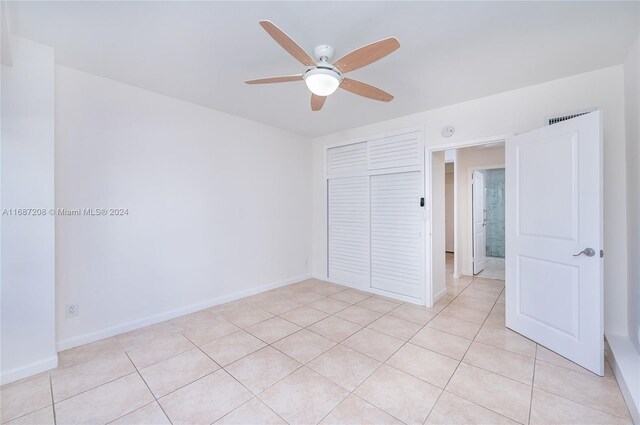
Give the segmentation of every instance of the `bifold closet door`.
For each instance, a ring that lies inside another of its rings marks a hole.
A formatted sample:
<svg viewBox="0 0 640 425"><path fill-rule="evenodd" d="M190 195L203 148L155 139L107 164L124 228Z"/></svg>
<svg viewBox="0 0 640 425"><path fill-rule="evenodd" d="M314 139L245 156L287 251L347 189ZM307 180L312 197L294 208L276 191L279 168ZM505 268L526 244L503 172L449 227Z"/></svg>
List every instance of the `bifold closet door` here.
<svg viewBox="0 0 640 425"><path fill-rule="evenodd" d="M370 240L369 217L369 176L337 178L328 180L328 277L334 281L363 286L370 287Z"/></svg>
<svg viewBox="0 0 640 425"><path fill-rule="evenodd" d="M370 230L371 240L371 287L415 298L422 298L424 291L423 252L424 222L421 215L420 199L422 195L422 172L417 171L371 176L370 186L371 208L370 214L371 220Z"/></svg>

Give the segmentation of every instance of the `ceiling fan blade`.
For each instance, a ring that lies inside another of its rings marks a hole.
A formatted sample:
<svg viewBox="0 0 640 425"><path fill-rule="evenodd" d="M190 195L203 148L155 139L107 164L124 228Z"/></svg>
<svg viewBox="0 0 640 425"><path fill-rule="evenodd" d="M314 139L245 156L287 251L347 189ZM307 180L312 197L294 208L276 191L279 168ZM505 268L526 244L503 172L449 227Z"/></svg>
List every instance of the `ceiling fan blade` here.
<svg viewBox="0 0 640 425"><path fill-rule="evenodd" d="M307 53L292 39L278 27L271 22L266 20L260 22L260 24L278 44L279 44L296 59L304 65L309 66L315 66L316 64L314 59Z"/></svg>
<svg viewBox="0 0 640 425"><path fill-rule="evenodd" d="M317 111L321 110L325 102L326 98L327 97L320 96L313 94L312 93L311 102L311 107L312 111Z"/></svg>
<svg viewBox="0 0 640 425"><path fill-rule="evenodd" d="M399 41L394 37L390 37L364 46L349 53L337 60L334 64L342 73L347 73L368 65L385 57L400 47Z"/></svg>
<svg viewBox="0 0 640 425"><path fill-rule="evenodd" d="M380 89L370 85L353 79L345 78L340 86L341 88L346 90L352 93L372 99L380 101L389 102L393 100L394 96Z"/></svg>
<svg viewBox="0 0 640 425"><path fill-rule="evenodd" d="M274 83L289 82L302 80L302 75L292 75L288 76L269 77L257 79L245 81L246 84L265 84Z"/></svg>

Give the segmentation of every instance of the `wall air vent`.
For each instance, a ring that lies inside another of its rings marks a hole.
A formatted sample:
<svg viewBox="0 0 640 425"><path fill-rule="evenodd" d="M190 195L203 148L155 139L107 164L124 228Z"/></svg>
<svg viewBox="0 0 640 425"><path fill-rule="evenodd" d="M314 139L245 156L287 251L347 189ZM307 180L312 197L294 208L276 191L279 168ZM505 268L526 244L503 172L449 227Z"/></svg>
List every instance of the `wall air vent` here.
<svg viewBox="0 0 640 425"><path fill-rule="evenodd" d="M546 117L545 122L546 125L551 125L574 118L580 116L584 115L597 110L597 108L591 108L589 109L575 112L558 116Z"/></svg>

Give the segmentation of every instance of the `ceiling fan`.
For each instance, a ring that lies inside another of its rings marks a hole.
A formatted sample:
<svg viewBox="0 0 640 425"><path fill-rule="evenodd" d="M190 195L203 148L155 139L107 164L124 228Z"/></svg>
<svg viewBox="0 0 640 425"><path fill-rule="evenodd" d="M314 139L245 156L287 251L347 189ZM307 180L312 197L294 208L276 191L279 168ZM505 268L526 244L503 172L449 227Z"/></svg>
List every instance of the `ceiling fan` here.
<svg viewBox="0 0 640 425"><path fill-rule="evenodd" d="M307 86L312 93L311 102L311 109L318 112L323 106L327 97L336 91L339 87L355 94L379 101L389 102L393 99L392 95L378 88L359 81L344 77L343 74L359 69L385 57L400 47L398 40L393 37L388 38L366 45L347 54L333 63L330 62L334 54L334 47L327 45L320 45L314 48L315 60L284 32L270 21L262 20L260 24L272 38L296 59L308 68L304 73L295 75L262 78L246 81L247 84L262 84L288 82L304 80Z"/></svg>

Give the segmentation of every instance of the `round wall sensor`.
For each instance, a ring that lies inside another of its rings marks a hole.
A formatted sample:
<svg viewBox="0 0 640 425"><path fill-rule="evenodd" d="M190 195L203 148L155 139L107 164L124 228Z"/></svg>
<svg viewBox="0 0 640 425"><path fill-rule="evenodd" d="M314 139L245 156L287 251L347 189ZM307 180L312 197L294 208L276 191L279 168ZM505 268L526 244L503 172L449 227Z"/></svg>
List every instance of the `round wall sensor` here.
<svg viewBox="0 0 640 425"><path fill-rule="evenodd" d="M452 126L447 126L442 129L442 136L445 137L449 137L453 135L455 131L454 127Z"/></svg>

